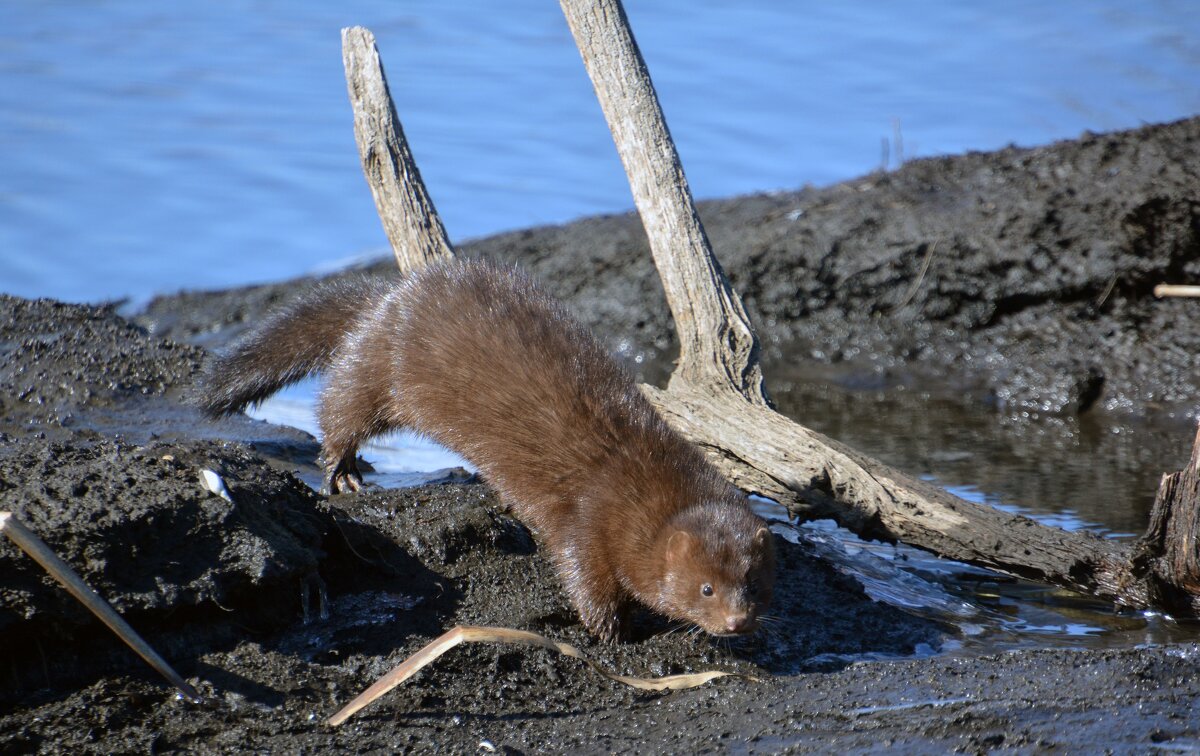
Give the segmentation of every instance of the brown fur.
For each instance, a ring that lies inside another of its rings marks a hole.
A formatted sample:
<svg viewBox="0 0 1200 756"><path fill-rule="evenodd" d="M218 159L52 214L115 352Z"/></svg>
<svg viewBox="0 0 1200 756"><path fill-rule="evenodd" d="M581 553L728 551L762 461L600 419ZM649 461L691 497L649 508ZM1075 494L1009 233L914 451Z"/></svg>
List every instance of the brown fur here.
<svg viewBox="0 0 1200 756"><path fill-rule="evenodd" d="M321 287L267 323L212 369L204 406L212 415L235 411L324 366L329 375L318 409L329 490L357 489L361 480L354 461L358 446L372 436L400 426L416 430L468 458L522 520L540 535L585 625L601 638L615 638L623 632L630 599L719 635L751 631L770 599L774 568L771 536L744 498L692 446L669 428L638 390L628 373L557 303L520 273L479 262L455 262L424 269L395 284L361 282Z"/></svg>

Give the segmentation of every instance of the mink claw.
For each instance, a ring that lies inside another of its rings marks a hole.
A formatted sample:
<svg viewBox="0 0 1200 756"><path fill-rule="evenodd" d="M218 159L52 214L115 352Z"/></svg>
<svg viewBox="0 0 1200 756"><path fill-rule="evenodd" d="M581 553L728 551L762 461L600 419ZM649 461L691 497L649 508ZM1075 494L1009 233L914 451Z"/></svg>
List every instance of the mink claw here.
<svg viewBox="0 0 1200 756"><path fill-rule="evenodd" d="M350 492L358 492L364 485L362 476L353 460L348 462L342 461L327 472L322 488L321 493L328 496Z"/></svg>

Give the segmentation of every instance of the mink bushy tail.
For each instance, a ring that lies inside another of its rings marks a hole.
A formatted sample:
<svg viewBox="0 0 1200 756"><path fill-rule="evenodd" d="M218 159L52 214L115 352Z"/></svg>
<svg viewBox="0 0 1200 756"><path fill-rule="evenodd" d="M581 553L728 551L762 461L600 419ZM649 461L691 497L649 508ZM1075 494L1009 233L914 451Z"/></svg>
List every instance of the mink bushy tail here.
<svg viewBox="0 0 1200 756"><path fill-rule="evenodd" d="M386 281L364 277L356 277L323 283L300 296L298 300L271 316L236 344L227 354L210 364L200 390L200 406L205 413L214 417L236 413L249 405L261 402L279 390L327 367L348 333L352 332L357 321L388 288Z"/></svg>

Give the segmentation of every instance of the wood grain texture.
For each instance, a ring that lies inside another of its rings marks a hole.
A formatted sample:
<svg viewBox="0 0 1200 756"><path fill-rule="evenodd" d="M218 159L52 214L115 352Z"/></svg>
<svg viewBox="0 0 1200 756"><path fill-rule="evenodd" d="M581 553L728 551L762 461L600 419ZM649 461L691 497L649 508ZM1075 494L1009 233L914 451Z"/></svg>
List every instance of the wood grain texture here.
<svg viewBox="0 0 1200 756"><path fill-rule="evenodd" d="M620 3L562 0L561 5L608 123L625 170L679 334L680 364L671 380L699 386L732 384L751 403L766 405L757 337L738 295L733 290L713 252L696 210L690 189L647 70Z"/></svg>
<svg viewBox="0 0 1200 756"><path fill-rule="evenodd" d="M350 99L354 114L354 128L364 172L385 230L401 271L414 270L437 260L453 258L453 251L440 218L427 192L409 148L392 100L373 34L362 26L342 29L343 60Z"/></svg>

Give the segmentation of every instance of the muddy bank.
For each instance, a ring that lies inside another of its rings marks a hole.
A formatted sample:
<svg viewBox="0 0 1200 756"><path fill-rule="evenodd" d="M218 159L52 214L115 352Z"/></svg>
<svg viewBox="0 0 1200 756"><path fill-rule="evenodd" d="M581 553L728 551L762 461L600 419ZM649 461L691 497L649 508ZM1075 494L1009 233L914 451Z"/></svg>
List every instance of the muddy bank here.
<svg viewBox="0 0 1200 756"><path fill-rule="evenodd" d="M531 536L479 481L324 498L302 485L292 473L311 474L317 447L311 436L239 417L218 424L202 420L186 401L206 348L218 348L297 287L282 285L160 298L133 323L104 308L0 298L0 508L16 510L128 616L208 698L202 706L184 703L6 542L0 554L0 750L84 753L183 749L215 752L318 749L568 751L984 751L997 748L1136 752L1199 747L1200 647L1189 643L1105 651L1026 650L998 655L955 654L960 630L869 599L857 583L799 545L778 538L780 586L769 631L732 643L667 630L662 620L642 615L632 643L597 645L582 630ZM1010 412L1037 403L1037 413L1150 413L1195 402L1197 322L1180 302L1155 302L1146 291L1159 277L1196 278L1195 173L1184 152L1200 135L1200 120L1041 148L925 161L833 188L709 203L702 208L717 250L745 296L775 358L794 353L842 371L840 380L911 380L917 366ZM641 231L631 217L617 217L511 234L466 245L466 252L521 260L651 379L665 375L674 345ZM761 682L733 678L675 694L635 693L545 651L487 646L458 649L337 731L320 723L378 676L447 628L465 623L519 626L570 642L619 673L657 675L716 668L753 673ZM230 486L232 504L199 487L199 469L217 470Z"/></svg>
<svg viewBox="0 0 1200 756"><path fill-rule="evenodd" d="M0 704L0 743L8 752L297 751L302 749L551 752L578 751L872 751L891 748L929 752L994 748L1141 751L1155 747L1194 748L1200 735L1193 702L1200 689L1200 646L1102 652L1034 651L976 658L901 659L953 640L945 628L864 599L857 586L798 548L781 545L779 622L771 631L730 645L683 633L663 634L662 622L645 616L633 642L614 646L593 643L579 626L528 531L506 515L485 485L465 484L337 497L316 508L338 521L321 533L320 548L288 555L263 549L295 570L296 579L248 586L251 602L198 606L181 623L170 610L130 614L209 700L201 706L186 704L119 647L109 651L114 671L78 668L76 678ZM762 682L731 679L675 694L641 694L600 678L576 662L533 649L461 647L337 731L320 723L356 692L448 626L470 622L499 623L536 630L579 645L602 664L629 674L666 674L715 668L754 673ZM302 619L302 573L314 553L327 591L327 616ZM56 658L60 650L110 646L102 632L79 626L67 647L42 637L42 658ZM174 558L189 565L238 561L176 545ZM118 574L105 582L106 592L123 602L136 593L125 583L145 576ZM249 486L239 483L252 466L227 471L237 507L244 507ZM248 624L254 600L270 604L274 630ZM122 547L147 548L163 542L131 531L120 540ZM275 525L320 524L321 517L283 517ZM67 538L58 544L77 563L88 563ZM189 496L191 488L166 479L160 488ZM155 602L188 604L172 591ZM178 582L168 569L157 586ZM137 457L111 459L124 469ZM76 467L66 467L66 480L80 477ZM234 522L229 541L240 539ZM276 476L261 465L257 475Z"/></svg>
<svg viewBox="0 0 1200 756"><path fill-rule="evenodd" d="M877 378L915 368L954 381L1007 413L1072 414L1097 409L1134 414L1163 412L1194 416L1200 391L1200 323L1193 300L1155 300L1155 283L1200 283L1200 118L1048 145L911 161L898 170L827 187L701 203L700 211L716 253L744 300L767 347L767 378L798 360L832 364ZM520 262L623 354L636 358L645 379L661 381L677 345L640 223L630 214L510 233L461 245L462 253ZM288 284L158 299L139 320L157 334L199 344L218 344L290 293ZM392 261L373 266L381 274L392 274Z"/></svg>
<svg viewBox="0 0 1200 756"><path fill-rule="evenodd" d="M357 747L365 727L376 747L475 748L479 735L463 721L486 721L493 742L523 749L596 745L629 737L613 720L627 709L666 706L687 718L717 706L728 715L799 675L842 668L853 655L903 657L940 648L954 629L867 599L860 586L798 546L779 540L780 583L771 631L731 643L670 630L662 619L641 615L630 644L599 645L582 629L529 531L507 514L489 489L479 482L323 498L240 443L206 440L205 436L245 433L245 422L207 423L186 402L198 352L151 337L105 309L5 299L4 379L19 384L28 375L43 377L44 391L0 420L7 441L0 455L0 507L17 513L126 615L208 699L200 706L182 703L11 544L0 544L0 676L0 742L7 751L96 751L260 747L291 751L307 746ZM619 687L574 662L520 649L472 648L459 651L344 730L331 731L320 722L377 676L454 624L497 624L531 629L579 645L602 664L624 673L659 675L721 667L766 679L764 683L737 682L684 698L650 696ZM148 434L138 443L117 440L89 426L92 415L154 413L159 402L172 402L183 423L169 442ZM86 369L113 349L116 338L127 359L119 381ZM233 499L229 502L199 485L202 468L221 474ZM670 743L679 738L646 722L644 743ZM58 369L71 354L78 369ZM268 435L265 452L279 448Z"/></svg>

